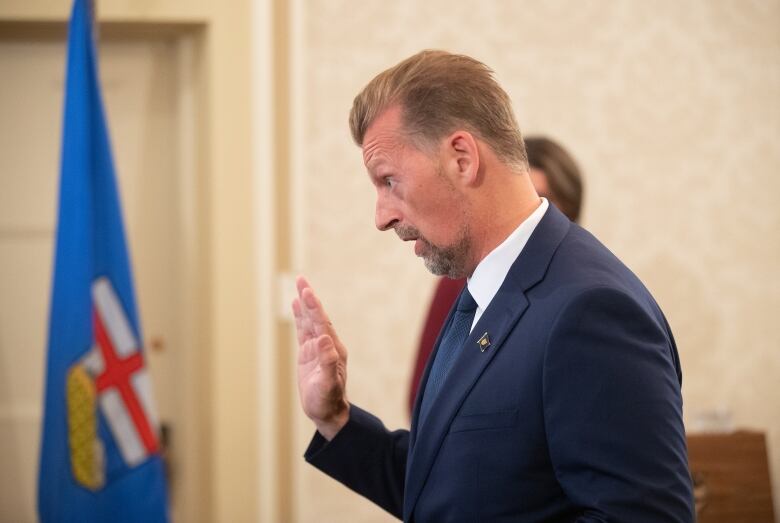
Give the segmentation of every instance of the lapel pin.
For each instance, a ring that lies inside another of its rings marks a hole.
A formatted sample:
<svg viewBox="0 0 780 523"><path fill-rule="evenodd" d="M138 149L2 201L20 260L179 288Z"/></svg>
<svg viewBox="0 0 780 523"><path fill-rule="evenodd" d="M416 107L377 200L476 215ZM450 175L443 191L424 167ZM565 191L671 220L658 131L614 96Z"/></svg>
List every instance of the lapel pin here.
<svg viewBox="0 0 780 523"><path fill-rule="evenodd" d="M489 336L487 332L485 332L482 336L477 342L481 352L485 352L485 351L490 345L491 344Z"/></svg>

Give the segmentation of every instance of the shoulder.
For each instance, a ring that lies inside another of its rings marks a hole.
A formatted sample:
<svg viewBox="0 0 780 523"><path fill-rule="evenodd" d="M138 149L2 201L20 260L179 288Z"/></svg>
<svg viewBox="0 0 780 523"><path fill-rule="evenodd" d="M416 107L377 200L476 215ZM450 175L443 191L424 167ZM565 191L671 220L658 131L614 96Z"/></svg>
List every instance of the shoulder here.
<svg viewBox="0 0 780 523"><path fill-rule="evenodd" d="M551 258L544 278L540 283L542 289L554 288L561 301L556 305L560 308L589 306L594 303L618 303L629 302L634 303L649 314L659 317L660 311L656 302L649 291L636 274L592 234L576 224L573 224Z"/></svg>

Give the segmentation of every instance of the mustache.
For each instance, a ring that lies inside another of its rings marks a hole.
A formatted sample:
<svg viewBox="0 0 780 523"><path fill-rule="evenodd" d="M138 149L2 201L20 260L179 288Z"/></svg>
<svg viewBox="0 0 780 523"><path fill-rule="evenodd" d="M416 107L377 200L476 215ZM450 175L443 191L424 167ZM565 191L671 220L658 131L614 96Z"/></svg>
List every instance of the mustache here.
<svg viewBox="0 0 780 523"><path fill-rule="evenodd" d="M394 227L394 231L401 240L406 241L420 239L424 240L421 236L419 232L416 228L412 226L407 226L399 225Z"/></svg>

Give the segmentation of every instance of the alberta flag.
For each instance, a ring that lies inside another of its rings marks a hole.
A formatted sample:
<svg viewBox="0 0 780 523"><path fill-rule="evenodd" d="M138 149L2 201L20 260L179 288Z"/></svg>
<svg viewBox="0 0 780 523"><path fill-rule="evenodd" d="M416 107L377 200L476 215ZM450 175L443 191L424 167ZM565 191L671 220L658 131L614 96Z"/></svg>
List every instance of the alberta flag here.
<svg viewBox="0 0 780 523"><path fill-rule="evenodd" d="M41 522L91 522L144 523L168 521L166 484L158 447L157 424L152 398L150 377L146 370L115 175L99 86L91 1L75 0L69 27L68 52L57 235L49 329L46 386L38 488L38 509Z"/></svg>

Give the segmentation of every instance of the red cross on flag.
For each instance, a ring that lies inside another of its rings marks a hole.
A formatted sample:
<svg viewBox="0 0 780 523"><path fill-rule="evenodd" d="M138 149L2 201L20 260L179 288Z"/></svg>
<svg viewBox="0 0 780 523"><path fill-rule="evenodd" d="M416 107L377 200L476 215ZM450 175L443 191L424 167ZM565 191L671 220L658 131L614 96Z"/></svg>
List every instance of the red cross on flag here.
<svg viewBox="0 0 780 523"><path fill-rule="evenodd" d="M131 329L126 315L109 280L103 276L93 282L92 289L95 344L81 362L94 379L99 405L126 464L132 467L140 463L157 450L157 418L152 399L152 384L139 348L139 344Z"/></svg>

